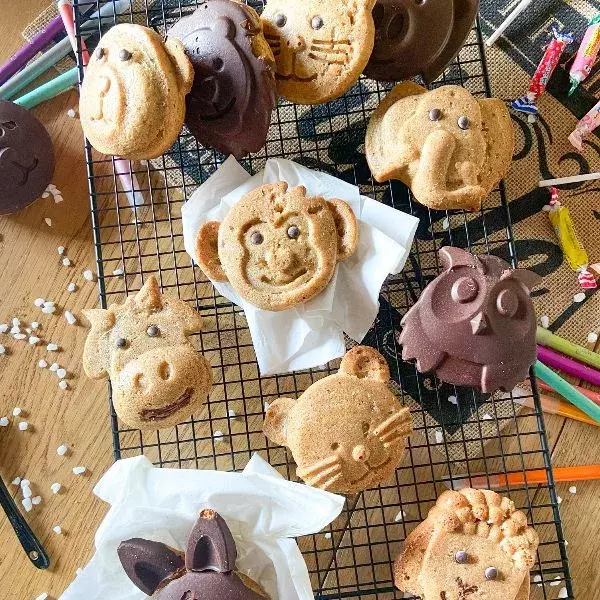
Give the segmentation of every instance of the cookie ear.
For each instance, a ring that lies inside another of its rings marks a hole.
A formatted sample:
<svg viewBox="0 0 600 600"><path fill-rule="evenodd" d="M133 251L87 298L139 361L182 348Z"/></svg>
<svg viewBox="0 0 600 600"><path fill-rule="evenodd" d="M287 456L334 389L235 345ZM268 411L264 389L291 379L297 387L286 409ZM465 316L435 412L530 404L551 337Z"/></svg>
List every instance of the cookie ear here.
<svg viewBox="0 0 600 600"><path fill-rule="evenodd" d="M83 311L86 318L90 321L91 329L85 343L83 357L83 363L84 369L88 377L95 379L105 377L107 373L108 352L106 352L106 343L105 334L115 325L115 314L111 310L101 309L89 309Z"/></svg>
<svg viewBox="0 0 600 600"><path fill-rule="evenodd" d="M519 281L526 289L530 291L542 282L542 278L534 272L527 269L516 269L516 270L507 272L507 273L502 275L500 279L513 279Z"/></svg>
<svg viewBox="0 0 600 600"><path fill-rule="evenodd" d="M211 221L203 224L199 230L196 237L196 256L200 267L207 277L215 281L228 281L228 278L223 269L218 252L218 235L220 223L215 221Z"/></svg>
<svg viewBox="0 0 600 600"><path fill-rule="evenodd" d="M364 378L377 380L386 383L390 380L390 374L389 367L384 357L373 348L366 346L356 346L344 355L341 363L339 373L354 376L360 379Z"/></svg>
<svg viewBox="0 0 600 600"><path fill-rule="evenodd" d="M177 80L181 90L184 94L188 94L191 90L194 78L194 70L191 62L186 55L183 44L175 38L168 37L165 43L165 48L175 69Z"/></svg>
<svg viewBox="0 0 600 600"><path fill-rule="evenodd" d="M358 246L358 227L356 218L350 206L344 201L336 199L326 201L334 218L335 223L338 236L338 261L343 262L354 254Z"/></svg>
<svg viewBox="0 0 600 600"><path fill-rule="evenodd" d="M203 320L200 314L186 302L178 299L166 300L166 308L171 307L174 312L174 317L180 324L184 331L185 335L188 335L200 332L203 328Z"/></svg>
<svg viewBox="0 0 600 600"><path fill-rule="evenodd" d="M481 264L475 255L463 249L449 246L445 246L439 250L438 254L445 271L449 271L460 266L471 266L476 268L480 267Z"/></svg>
<svg viewBox="0 0 600 600"><path fill-rule="evenodd" d="M352 0L349 4L351 9L355 12L357 12L360 10L365 10L371 12L376 4L376 0Z"/></svg>
<svg viewBox="0 0 600 600"><path fill-rule="evenodd" d="M267 410L263 427L263 432L268 439L274 443L280 445L286 445L286 422L290 412L297 401L287 398L279 398L272 403Z"/></svg>

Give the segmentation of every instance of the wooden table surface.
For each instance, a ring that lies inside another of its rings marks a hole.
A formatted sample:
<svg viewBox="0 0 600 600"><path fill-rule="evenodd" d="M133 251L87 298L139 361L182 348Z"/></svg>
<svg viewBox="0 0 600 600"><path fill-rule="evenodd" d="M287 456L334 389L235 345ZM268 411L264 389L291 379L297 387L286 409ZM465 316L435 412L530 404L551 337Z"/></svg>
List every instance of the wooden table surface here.
<svg viewBox="0 0 600 600"><path fill-rule="evenodd" d="M52 556L52 567L44 573L33 568L21 550L6 519L0 516L0 597L4 600L33 600L43 592L56 599L92 554L94 533L107 508L92 493L93 486L113 461L105 383L86 380L80 361L86 332L84 326L69 326L61 313L67 309L79 317L83 308L97 305L97 284L85 281L81 273L87 268L95 271L86 177L79 120L67 117L67 109L77 108L78 95L74 92L61 96L35 109L34 114L45 124L54 143L57 165L53 183L61 190L65 201L57 204L50 198L40 200L17 216L0 217L0 323L10 322L14 316L25 322L40 321L42 343L35 347L6 335L0 336L0 342L7 347L8 356L0 356L0 416L9 415L12 424L0 430L0 473L8 484L17 476L30 479L34 495L40 495L43 501L26 516ZM588 600L600 597L600 571L597 567L600 551L600 482L579 483L574 496L563 483L557 489L562 498L561 511L577 599ZM600 429L559 418L545 418L554 466L588 463L600 463ZM48 0L6 3L0 23L0 64L23 43L19 31L39 13ZM70 391L60 391L56 374L37 366L42 358L50 363L57 362L69 372ZM57 315L44 315L32 302L39 297L56 301ZM56 247L64 246L73 266L63 267ZM66 457L57 456L56 448L68 443L70 450ZM62 349L54 354L45 350L48 342L56 342ZM62 492L55 496L49 488L54 481L63 484ZM28 431L20 431L15 423L26 418L30 424ZM72 467L82 465L88 468L84 475L73 475ZM548 599L557 597L559 587L547 588ZM23 408L22 418L12 418L13 407ZM71 282L78 284L78 291L69 294L67 286ZM60 524L63 534L57 536L51 528ZM9 485L15 498L18 487ZM51 218L51 227L44 221Z"/></svg>

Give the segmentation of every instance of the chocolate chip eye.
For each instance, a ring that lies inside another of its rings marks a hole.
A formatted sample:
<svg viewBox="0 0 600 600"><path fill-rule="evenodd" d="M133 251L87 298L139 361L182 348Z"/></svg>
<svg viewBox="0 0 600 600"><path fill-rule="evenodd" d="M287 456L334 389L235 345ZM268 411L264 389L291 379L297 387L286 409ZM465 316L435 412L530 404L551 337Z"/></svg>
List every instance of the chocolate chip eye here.
<svg viewBox="0 0 600 600"><path fill-rule="evenodd" d="M95 54L97 59L101 59L104 57L105 53L105 52L104 48L100 47L99 46L96 50Z"/></svg>
<svg viewBox="0 0 600 600"><path fill-rule="evenodd" d="M223 69L224 65L224 61L219 57L215 57L213 60L213 69L216 71L220 71Z"/></svg>
<svg viewBox="0 0 600 600"><path fill-rule="evenodd" d="M334 452L335 451L339 448L339 443L335 442L331 444L331 448Z"/></svg>
<svg viewBox="0 0 600 600"><path fill-rule="evenodd" d="M454 302L462 304L468 303L473 301L477 298L479 291L479 285L477 281L470 277L461 277L456 280L451 289L451 296Z"/></svg>
<svg viewBox="0 0 600 600"><path fill-rule="evenodd" d="M251 235L250 239L253 245L259 245L263 243L264 239L263 235L260 232L256 231L251 234Z"/></svg>
<svg viewBox="0 0 600 600"><path fill-rule="evenodd" d="M441 118L442 114L440 109L436 108L432 109L431 109L429 113L429 117L430 121L439 121Z"/></svg>
<svg viewBox="0 0 600 600"><path fill-rule="evenodd" d="M486 579L487 580L488 580L492 581L497 579L498 575L498 570L495 566L491 566L487 568L486 569L484 574Z"/></svg>
<svg viewBox="0 0 600 600"><path fill-rule="evenodd" d="M8 130L12 130L16 128L17 126L17 124L13 121L9 121L7 122L3 122L0 124L3 129Z"/></svg>
<svg viewBox="0 0 600 600"><path fill-rule="evenodd" d="M287 21L287 17L283 14L279 13L275 15L274 20L276 26L282 28L286 25Z"/></svg>
<svg viewBox="0 0 600 600"><path fill-rule="evenodd" d="M468 130L470 126L470 122L467 116L460 116L458 120L458 125L461 130Z"/></svg>
<svg viewBox="0 0 600 600"><path fill-rule="evenodd" d="M131 59L132 57L132 53L125 49L121 49L119 53L119 57L121 61L127 61Z"/></svg>
<svg viewBox="0 0 600 600"><path fill-rule="evenodd" d="M117 348L123 349L127 347L128 345L128 343L126 339L124 338L118 338L115 343Z"/></svg>
<svg viewBox="0 0 600 600"><path fill-rule="evenodd" d="M160 335L160 331L158 327L154 325L147 327L147 335L150 337L157 337Z"/></svg>
<svg viewBox="0 0 600 600"><path fill-rule="evenodd" d="M466 564L468 561L468 553L464 550L458 550L455 555L455 559L456 563L461 564Z"/></svg>
<svg viewBox="0 0 600 600"><path fill-rule="evenodd" d="M324 24L324 23L323 19L319 16L314 16L311 22L311 26L314 30L318 30L322 28Z"/></svg>
<svg viewBox="0 0 600 600"><path fill-rule="evenodd" d="M297 239L300 235L300 229L295 225L293 225L288 228L287 233L287 234L290 239Z"/></svg>
<svg viewBox="0 0 600 600"><path fill-rule="evenodd" d="M504 289L498 295L496 302L496 306L499 313L503 316L508 317L513 317L517 313L519 306L519 300L517 295L512 290Z"/></svg>

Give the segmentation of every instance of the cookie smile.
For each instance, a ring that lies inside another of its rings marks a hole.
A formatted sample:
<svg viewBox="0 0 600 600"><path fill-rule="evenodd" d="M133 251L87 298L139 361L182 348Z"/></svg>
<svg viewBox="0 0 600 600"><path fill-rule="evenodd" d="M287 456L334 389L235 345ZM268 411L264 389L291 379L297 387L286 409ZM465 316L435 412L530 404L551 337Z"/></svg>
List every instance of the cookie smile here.
<svg viewBox="0 0 600 600"><path fill-rule="evenodd" d="M22 177L17 185L22 186L26 184L31 173L33 171L38 167L39 161L35 156L31 164L32 165L27 166L23 165L16 161L11 161L12 164L22 171Z"/></svg>
<svg viewBox="0 0 600 600"><path fill-rule="evenodd" d="M277 279L269 277L264 274L261 278L261 282L276 286L278 285L282 286L287 285L296 281L308 273L308 269L303 267L298 270L291 275L289 275L286 277L281 277Z"/></svg>
<svg viewBox="0 0 600 600"><path fill-rule="evenodd" d="M160 421L174 414L183 408L190 404L193 394L193 388L187 388L174 402L158 408L144 409L140 412L141 419L145 421Z"/></svg>
<svg viewBox="0 0 600 600"><path fill-rule="evenodd" d="M222 108L220 110L216 102L211 103L215 112L209 115L205 114L200 114L200 119L203 121L208 121L208 122L217 120L221 118L231 111L235 105L237 100L236 97L232 97L231 100Z"/></svg>
<svg viewBox="0 0 600 600"><path fill-rule="evenodd" d="M287 81L307 82L311 82L317 79L318 75L314 74L310 76L302 77L293 73L288 75L283 75L276 73L275 75L278 80Z"/></svg>

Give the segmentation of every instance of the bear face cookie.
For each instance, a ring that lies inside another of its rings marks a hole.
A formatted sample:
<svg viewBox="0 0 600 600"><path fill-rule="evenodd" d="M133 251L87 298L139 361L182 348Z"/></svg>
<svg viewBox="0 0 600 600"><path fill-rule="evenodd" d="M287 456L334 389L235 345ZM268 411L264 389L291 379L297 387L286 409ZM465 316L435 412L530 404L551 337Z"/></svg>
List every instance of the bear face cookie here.
<svg viewBox="0 0 600 600"><path fill-rule="evenodd" d="M186 56L182 45L176 40L168 39L164 43L162 36L150 29L134 24L120 24L111 28L101 39L89 62L81 88L80 107L81 122L85 135L96 150L108 155L114 155L132 159L149 159L162 155L175 141L183 124L185 113L185 96L190 91L193 80L193 68Z"/></svg>
<svg viewBox="0 0 600 600"><path fill-rule="evenodd" d="M504 103L496 99L477 99L467 90L458 86L442 86L430 92L411 82L405 82L395 87L374 112L368 126L366 140L366 155L373 177L380 182L398 178L409 186L417 201L433 209L454 209L479 210L482 202L507 172L510 166L514 149L514 132L510 116Z"/></svg>
<svg viewBox="0 0 600 600"><path fill-rule="evenodd" d="M534 529L527 526L527 519L524 513L515 509L514 502L489 490L464 489L460 491L446 491L439 498L426 519L406 539L403 552L396 561L394 567L394 582L399 589L427 600L522 600L529 597L529 572L535 562L539 538Z"/></svg>
<svg viewBox="0 0 600 600"><path fill-rule="evenodd" d="M234 0L208 0L201 3L194 13L178 21L169 31L169 35L181 41L195 71L194 85L186 100L187 108L186 123L191 132L202 145L216 148L239 159L251 152L256 152L264 146L267 136L272 112L277 102L273 54L263 35L262 24L258 15L252 8Z"/></svg>
<svg viewBox="0 0 600 600"><path fill-rule="evenodd" d="M418 370L423 373L431 371L441 380L447 383L478 388L485 393L491 393L499 389L509 391L528 376L529 369L536 359L536 317L529 291L541 280L534 272L522 269L512 270L508 263L497 257L484 255L476 256L460 248L443 247L438 254L445 271L427 286L417 302L403 318L399 341L402 346L402 360L416 360Z"/></svg>
<svg viewBox="0 0 600 600"><path fill-rule="evenodd" d="M196 240L196 254L200 267L209 278L216 281L229 281L239 295L250 303L265 310L276 311L284 310L305 302L323 291L333 277L337 263L345 260L353 255L358 245L358 229L356 219L351 209L345 202L336 199L327 201L320 197L307 197L305 188L300 186L290 190L285 182L262 186L243 197L228 213L223 223L209 222L200 227Z"/></svg>
<svg viewBox="0 0 600 600"><path fill-rule="evenodd" d="M54 155L52 142L45 128L30 112L11 102L0 100L0 214L7 214L15 212L25 207L42 195L52 178L54 171Z"/></svg>
<svg viewBox="0 0 600 600"><path fill-rule="evenodd" d="M372 12L375 0L269 0L261 17L264 23L266 37L275 54L277 88L280 95L292 102L299 104L317 104L327 102L344 94L358 79L368 61L373 49L375 30Z"/></svg>
<svg viewBox="0 0 600 600"><path fill-rule="evenodd" d="M206 359L195 350L187 336L202 330L202 320L199 314L184 301L162 295L156 279L152 274L137 295L128 297L123 305L114 305L106 309L95 309L83 311L92 325L84 349L83 364L86 374L92 378L111 377L113 405L117 414L129 427L141 429L155 429L173 426L187 419L203 406L212 385L212 370Z"/></svg>
<svg viewBox="0 0 600 600"><path fill-rule="evenodd" d="M356 493L377 485L391 477L399 465L404 452L405 438L412 432L412 421L409 409L401 406L394 394L388 389L389 369L385 359L375 350L369 347L357 346L344 356L338 373L313 383L298 400L279 398L268 407L263 432L274 443L288 446L297 464L297 475L308 484L331 492Z"/></svg>
<svg viewBox="0 0 600 600"><path fill-rule="evenodd" d="M122 542L118 548L118 556L127 575L140 590L155 600L262 600L268 597L258 584L245 575L236 570L237 549L232 535L224 519L213 510L205 509L200 513L199 518L190 535L187 548L184 555L163 543L137 538Z"/></svg>

